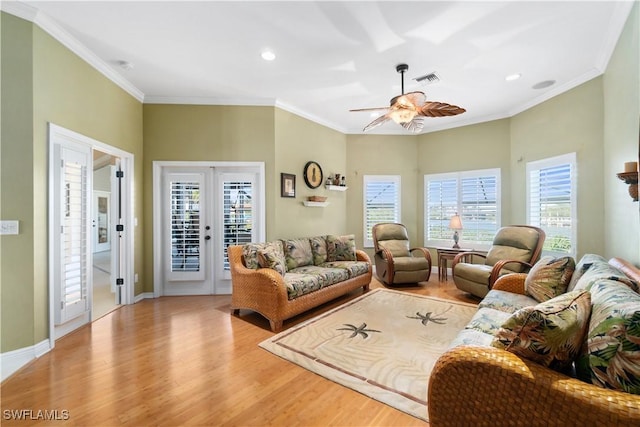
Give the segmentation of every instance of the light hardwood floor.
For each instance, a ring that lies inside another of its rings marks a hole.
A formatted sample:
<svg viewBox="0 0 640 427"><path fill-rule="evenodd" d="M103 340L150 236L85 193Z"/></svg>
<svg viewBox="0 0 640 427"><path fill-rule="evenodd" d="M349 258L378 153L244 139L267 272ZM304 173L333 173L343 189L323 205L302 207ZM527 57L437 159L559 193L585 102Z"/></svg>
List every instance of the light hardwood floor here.
<svg viewBox="0 0 640 427"><path fill-rule="evenodd" d="M122 307L59 340L54 350L36 360L1 384L2 425L147 426L207 425L214 426L300 425L309 426L426 426L424 422L301 368L259 348L258 343L273 335L266 320L257 314L242 309L240 318L230 315L230 296L200 296L196 297L165 297ZM476 299L457 290L451 281L439 282L436 267L429 281L416 286L396 288L404 291L475 303ZM61 421L28 420L18 421L9 419L8 411L31 410L29 418L37 418L40 410L57 411L58 418L69 418ZM285 322L287 328L358 296L363 292L358 291ZM375 278L370 287L384 287Z"/></svg>

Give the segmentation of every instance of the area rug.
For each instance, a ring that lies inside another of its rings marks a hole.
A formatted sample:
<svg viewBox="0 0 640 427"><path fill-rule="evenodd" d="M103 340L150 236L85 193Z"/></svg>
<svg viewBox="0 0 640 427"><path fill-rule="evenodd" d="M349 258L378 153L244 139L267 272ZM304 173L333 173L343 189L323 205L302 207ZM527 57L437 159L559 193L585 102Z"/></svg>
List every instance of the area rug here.
<svg viewBox="0 0 640 427"><path fill-rule="evenodd" d="M328 379L350 388L416 417L427 421L427 390L430 373L438 357L447 350L449 345L458 333L470 320L478 307L473 304L451 301L385 289L376 289L343 305L280 333L260 343L260 347Z"/></svg>

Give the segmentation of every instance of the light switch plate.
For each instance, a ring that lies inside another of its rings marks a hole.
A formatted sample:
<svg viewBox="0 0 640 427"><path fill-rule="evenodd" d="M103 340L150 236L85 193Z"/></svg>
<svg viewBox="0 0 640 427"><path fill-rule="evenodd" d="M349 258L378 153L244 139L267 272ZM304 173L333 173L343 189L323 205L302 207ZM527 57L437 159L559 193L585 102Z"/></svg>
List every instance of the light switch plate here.
<svg viewBox="0 0 640 427"><path fill-rule="evenodd" d="M0 235L18 235L19 233L19 221L17 220L3 220L1 221L0 222Z"/></svg>

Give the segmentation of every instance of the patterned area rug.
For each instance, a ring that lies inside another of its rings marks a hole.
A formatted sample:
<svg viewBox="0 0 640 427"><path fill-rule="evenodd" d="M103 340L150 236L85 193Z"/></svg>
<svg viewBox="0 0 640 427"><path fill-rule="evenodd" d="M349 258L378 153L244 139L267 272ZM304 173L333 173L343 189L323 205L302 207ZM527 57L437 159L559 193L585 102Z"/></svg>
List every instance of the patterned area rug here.
<svg viewBox="0 0 640 427"><path fill-rule="evenodd" d="M411 294L385 289L376 289L343 305L278 334L259 344L265 349L328 379L348 387L418 418L427 420L427 389L429 376L435 362L462 328L467 324L477 309L476 305Z"/></svg>

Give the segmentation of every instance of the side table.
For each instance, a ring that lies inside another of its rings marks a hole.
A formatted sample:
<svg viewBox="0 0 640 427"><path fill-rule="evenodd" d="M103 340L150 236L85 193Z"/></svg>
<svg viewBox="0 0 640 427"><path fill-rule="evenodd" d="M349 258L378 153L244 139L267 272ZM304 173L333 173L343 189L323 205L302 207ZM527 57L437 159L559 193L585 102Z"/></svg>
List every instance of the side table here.
<svg viewBox="0 0 640 427"><path fill-rule="evenodd" d="M455 256L459 253L472 251L474 249L466 248L453 248L437 247L438 264L439 278L440 281L444 281L447 280L448 276L447 268L448 260L453 260Z"/></svg>

